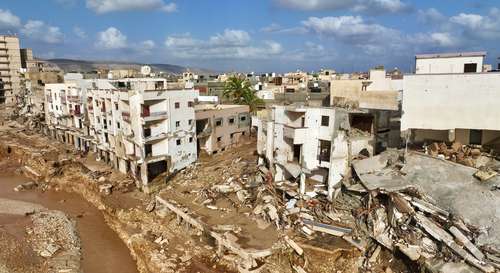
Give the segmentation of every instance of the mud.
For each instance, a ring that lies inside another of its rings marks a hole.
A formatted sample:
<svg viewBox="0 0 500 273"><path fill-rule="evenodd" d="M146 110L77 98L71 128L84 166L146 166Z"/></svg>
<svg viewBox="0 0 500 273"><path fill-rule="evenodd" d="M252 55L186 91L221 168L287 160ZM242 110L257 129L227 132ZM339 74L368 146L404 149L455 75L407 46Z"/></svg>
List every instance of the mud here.
<svg viewBox="0 0 500 273"><path fill-rule="evenodd" d="M13 191L14 186L30 181L28 178L14 174L4 173L0 175L0 197L10 199L30 202L42 205L52 210L59 210L64 212L71 218L76 220L78 232L80 236L82 244L82 265L84 272L107 273L115 272L132 273L138 273L136 265L130 254L128 249L118 236L111 228L106 225L102 213L80 197L79 195L73 193L49 191L44 192L37 190L18 192ZM18 229L13 228L22 223L21 219L15 218L11 216L0 215L0 224L4 224L7 229L13 231L18 230L12 235L22 236Z"/></svg>

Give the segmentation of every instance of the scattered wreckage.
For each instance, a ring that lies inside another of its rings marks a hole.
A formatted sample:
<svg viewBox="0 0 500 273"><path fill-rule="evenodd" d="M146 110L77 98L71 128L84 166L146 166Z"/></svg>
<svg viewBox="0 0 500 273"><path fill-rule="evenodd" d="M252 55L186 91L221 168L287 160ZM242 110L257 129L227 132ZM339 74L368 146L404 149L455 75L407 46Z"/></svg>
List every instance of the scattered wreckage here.
<svg viewBox="0 0 500 273"><path fill-rule="evenodd" d="M196 202L208 210L217 211L222 214L228 213L231 208L217 206L217 201L221 198L229 200L235 210L247 207L252 211L244 214L254 219L261 231L273 225L278 232L280 238L269 248L263 250L247 249L239 244L239 234L248 232L236 224L209 225L185 207L158 196L155 205L150 205L151 209L173 211L181 220L211 236L217 243L220 255L226 250L238 256L240 260L237 264L241 272L256 272L262 269L268 257L287 248L303 259L293 259L290 265L293 272L307 272L311 266L305 257L310 249L326 253L335 253L331 250L308 244L316 236L332 236L344 240L360 253L358 269L368 271L381 262L380 254L383 250L402 254L418 267L433 272L454 272L461 269L467 272L494 272L500 268L500 263L498 219L495 208L500 206L500 192L490 190L500 182L497 176L482 182L475 177L477 169L414 152L404 155L402 151L389 151L377 156L352 161L353 179L344 178L342 189L333 202L328 201L322 185L313 186L314 190L300 196L299 184L289 181L273 182L272 172L263 166L259 166L254 177L230 177L222 183L210 185L197 193ZM478 199L491 210L484 210L476 200Z"/></svg>

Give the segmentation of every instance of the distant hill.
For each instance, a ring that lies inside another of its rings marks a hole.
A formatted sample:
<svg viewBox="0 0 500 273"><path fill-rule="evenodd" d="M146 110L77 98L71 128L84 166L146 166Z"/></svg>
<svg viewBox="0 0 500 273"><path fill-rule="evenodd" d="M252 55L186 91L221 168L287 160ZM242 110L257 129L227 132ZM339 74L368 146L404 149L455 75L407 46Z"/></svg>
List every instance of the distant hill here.
<svg viewBox="0 0 500 273"><path fill-rule="evenodd" d="M89 72L94 71L97 69L134 69L139 70L143 65L147 65L151 67L155 72L161 72L173 74L180 74L186 71L188 69L182 66L167 64L148 64L134 63L114 61L91 61L83 60L61 59L49 59L45 61L55 65L65 72ZM199 74L209 74L213 71L203 69L195 68L188 68L193 72Z"/></svg>

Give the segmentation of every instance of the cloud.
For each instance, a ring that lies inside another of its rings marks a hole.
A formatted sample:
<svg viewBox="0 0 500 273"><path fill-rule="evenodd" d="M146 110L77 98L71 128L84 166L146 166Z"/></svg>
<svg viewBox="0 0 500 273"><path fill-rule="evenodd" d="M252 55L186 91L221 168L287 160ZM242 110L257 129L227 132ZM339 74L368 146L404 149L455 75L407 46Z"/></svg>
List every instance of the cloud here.
<svg viewBox="0 0 500 273"><path fill-rule="evenodd" d="M419 21L428 24L433 24L442 22L446 21L447 18L436 9L434 8L430 8L426 10L419 10L418 13L417 17Z"/></svg>
<svg viewBox="0 0 500 273"><path fill-rule="evenodd" d="M20 18L15 15L8 10L6 10L0 9L0 30L10 30L19 28L21 26L21 22Z"/></svg>
<svg viewBox="0 0 500 273"><path fill-rule="evenodd" d="M48 25L45 22L37 20L30 20L22 27L21 32L22 34L31 39L51 44L59 43L63 41L63 35L59 28L60 27L56 27Z"/></svg>
<svg viewBox="0 0 500 273"><path fill-rule="evenodd" d="M213 45L220 46L243 46L249 42L250 38L249 34L245 31L239 30L226 29L222 34L217 34L214 36L210 37L210 38L209 42Z"/></svg>
<svg viewBox="0 0 500 273"><path fill-rule="evenodd" d="M500 9L494 8L490 10L489 15L469 14L465 13L461 13L455 16L450 17L449 21L457 27L463 36L470 39L483 40L496 40L500 39Z"/></svg>
<svg viewBox="0 0 500 273"><path fill-rule="evenodd" d="M271 24L267 26L260 29L261 32L275 32L281 30L282 28L279 24L273 23L271 23Z"/></svg>
<svg viewBox="0 0 500 273"><path fill-rule="evenodd" d="M153 52L152 51L156 46L155 42L151 40L145 40L138 44L139 45L134 46L135 51L142 55L149 55Z"/></svg>
<svg viewBox="0 0 500 273"><path fill-rule="evenodd" d="M292 9L307 11L313 11L328 10L332 11L341 10L350 10L356 12L360 12L374 14L391 13L395 13L407 11L411 9L410 5L400 0L311 0L307 1L303 0L274 0L275 4L281 7Z"/></svg>
<svg viewBox="0 0 500 273"><path fill-rule="evenodd" d="M254 45L250 36L246 31L240 30L226 29L223 33L219 33L212 36L207 40L193 38L189 33L180 35L168 36L165 41L165 46L174 57L185 59L265 59L275 57L283 52L283 48L281 44L274 41L265 41L258 45Z"/></svg>
<svg viewBox="0 0 500 273"><path fill-rule="evenodd" d="M83 39L87 38L87 35L85 31L79 27L76 26L73 28L73 32L78 38Z"/></svg>
<svg viewBox="0 0 500 273"><path fill-rule="evenodd" d="M127 11L133 11L140 10L144 11L155 10L160 10L169 13L177 11L177 7L175 3L169 3L167 4L162 0L105 0L86 0L86 6L90 9L99 14L114 12Z"/></svg>
<svg viewBox="0 0 500 273"><path fill-rule="evenodd" d="M308 20L302 21L302 25L311 32L327 36L334 37L345 43L356 44L364 44L368 42L385 42L385 39L392 39L395 37L399 36L399 32L394 29L388 28L378 24L374 24L366 23L362 17L358 16L341 16L337 17L325 17L321 18L315 17L310 17Z"/></svg>
<svg viewBox="0 0 500 273"><path fill-rule="evenodd" d="M418 45L428 47L449 48L458 47L461 43L460 39L459 39L454 35L450 33L446 32L434 32L430 33L419 33L408 36L408 42L414 45Z"/></svg>
<svg viewBox="0 0 500 273"><path fill-rule="evenodd" d="M113 49L122 49L127 47L127 37L114 27L110 27L104 31L98 33L98 38L96 43L96 47L106 49L108 50Z"/></svg>

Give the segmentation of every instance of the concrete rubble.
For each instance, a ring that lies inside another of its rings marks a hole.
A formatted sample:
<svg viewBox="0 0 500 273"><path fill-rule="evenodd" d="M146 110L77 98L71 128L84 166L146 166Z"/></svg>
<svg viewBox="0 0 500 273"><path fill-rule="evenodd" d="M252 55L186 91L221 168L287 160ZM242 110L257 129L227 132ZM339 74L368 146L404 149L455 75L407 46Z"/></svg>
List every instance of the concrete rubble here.
<svg viewBox="0 0 500 273"><path fill-rule="evenodd" d="M500 185L498 175L481 180L477 178L478 169L417 152L390 150L373 157L361 156L351 161L351 173L343 179L341 186L330 201L324 184L308 180L308 190L301 194L298 183L286 180L274 182L273 173L263 165L257 165L256 156L252 153L255 143L249 143L232 152L218 153L212 161L203 159L172 177L162 191L152 195L141 195L141 209L120 207L122 196L134 195L133 182L122 178L117 179L112 171L100 169L88 169L60 155L48 163L43 161L52 153L42 153L24 161L34 171L46 179L71 183L65 180L79 170L84 174L71 188L82 192L107 215L110 222L120 233L138 261L141 272L175 272L200 262L200 257L207 257L211 264L241 272L414 272L427 269L431 272L496 272L500 263L498 217L494 208L500 207L500 191L492 190ZM50 241L40 247L41 256L60 255L59 243ZM489 161L484 166L494 171L495 157L488 157ZM37 165L52 164L43 174ZM37 181L39 189L47 187L45 183ZM20 146L10 145L17 154Z"/></svg>

